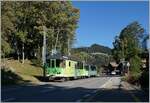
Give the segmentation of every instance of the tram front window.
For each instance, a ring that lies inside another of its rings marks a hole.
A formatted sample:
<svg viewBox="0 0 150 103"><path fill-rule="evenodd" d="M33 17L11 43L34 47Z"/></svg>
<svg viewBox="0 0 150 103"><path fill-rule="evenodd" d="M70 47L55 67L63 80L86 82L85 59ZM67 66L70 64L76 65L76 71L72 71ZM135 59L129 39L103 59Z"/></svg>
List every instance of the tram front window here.
<svg viewBox="0 0 150 103"><path fill-rule="evenodd" d="M91 68L92 71L95 71L96 69L95 65L94 67L93 65Z"/></svg>
<svg viewBox="0 0 150 103"><path fill-rule="evenodd" d="M63 60L57 59L56 62L56 67L60 67L64 68L65 66L65 61Z"/></svg>
<svg viewBox="0 0 150 103"><path fill-rule="evenodd" d="M47 61L46 59L46 63L49 68L50 66L50 60L48 59Z"/></svg>

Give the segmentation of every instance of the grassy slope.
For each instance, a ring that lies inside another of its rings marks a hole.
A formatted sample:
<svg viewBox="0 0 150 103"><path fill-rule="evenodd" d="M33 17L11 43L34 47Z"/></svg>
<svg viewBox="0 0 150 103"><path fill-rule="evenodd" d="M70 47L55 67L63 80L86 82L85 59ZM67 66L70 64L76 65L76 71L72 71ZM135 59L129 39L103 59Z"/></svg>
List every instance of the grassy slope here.
<svg viewBox="0 0 150 103"><path fill-rule="evenodd" d="M24 64L23 64L19 62L16 60L6 60L5 64L7 64L5 65L11 68L11 70L12 70L17 74L20 76L25 80L27 80L33 82L38 82L38 78L37 80L34 76L42 76L43 72L41 67L33 66L31 62L32 61L27 60L26 59Z"/></svg>

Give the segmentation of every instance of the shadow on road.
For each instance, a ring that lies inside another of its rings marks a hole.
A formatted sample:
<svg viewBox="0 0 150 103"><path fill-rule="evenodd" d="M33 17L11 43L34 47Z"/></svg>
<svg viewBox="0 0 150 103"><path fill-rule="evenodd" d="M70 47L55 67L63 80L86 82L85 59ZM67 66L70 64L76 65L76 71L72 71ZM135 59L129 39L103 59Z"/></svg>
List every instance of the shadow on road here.
<svg viewBox="0 0 150 103"><path fill-rule="evenodd" d="M9 98L15 98L11 101L18 102L74 102L78 100L94 102L135 102L137 99L141 101L142 102L148 102L149 100L149 94L142 93L141 91L135 90L128 91L123 89L119 86L121 88L116 89L99 89L97 88L93 89L80 87L64 86L58 86L50 84L38 85L33 85L29 84L31 85L25 85L20 88L16 89L18 88L12 90L9 88L7 89L8 88L2 89L1 97L3 102ZM134 97L129 93L133 93L135 94L137 98ZM98 92L94 92L92 91L97 91L98 89ZM84 96L88 94L90 95L88 96ZM11 90L7 90L9 89Z"/></svg>
<svg viewBox="0 0 150 103"><path fill-rule="evenodd" d="M102 76L98 76L101 77L121 77L121 75L100 75Z"/></svg>
<svg viewBox="0 0 150 103"><path fill-rule="evenodd" d="M149 96L147 93L147 95L140 92L142 91L134 90L125 90L120 88L118 89L100 89L98 94L93 97L93 98L87 101L92 102L148 102L149 100ZM134 96L132 95L133 93L134 95Z"/></svg>
<svg viewBox="0 0 150 103"><path fill-rule="evenodd" d="M64 81L59 78L50 80L48 77L44 78L43 76L37 76L35 75L33 76L41 82L59 82L72 81L86 79L95 78L97 77L93 77L87 78L89 77L83 78L76 78L78 79L69 78L67 81L67 79ZM96 76L99 77L115 77L115 76ZM121 76L117 76L116 77L120 77Z"/></svg>
<svg viewBox="0 0 150 103"><path fill-rule="evenodd" d="M21 76L14 72L3 66L1 69L1 86L4 86L15 85L23 84L27 84L31 81L29 80L24 80Z"/></svg>

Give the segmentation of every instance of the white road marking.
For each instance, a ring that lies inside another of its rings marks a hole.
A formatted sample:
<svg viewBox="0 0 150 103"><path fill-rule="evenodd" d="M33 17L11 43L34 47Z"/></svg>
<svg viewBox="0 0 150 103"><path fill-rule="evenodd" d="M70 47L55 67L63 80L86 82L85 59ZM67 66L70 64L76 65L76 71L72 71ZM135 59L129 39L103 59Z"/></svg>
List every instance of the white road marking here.
<svg viewBox="0 0 150 103"><path fill-rule="evenodd" d="M112 79L111 78L101 86L98 88L104 88Z"/></svg>
<svg viewBox="0 0 150 103"><path fill-rule="evenodd" d="M83 98L89 97L91 94L87 94L85 95L84 95L82 99L77 100L76 102L81 102ZM109 82L111 81L111 78L108 78L110 79L101 86L99 88L105 87L108 83ZM95 90L91 93L95 93L99 91L100 90ZM89 82L89 81L88 80L88 82Z"/></svg>
<svg viewBox="0 0 150 103"><path fill-rule="evenodd" d="M9 98L2 101L7 102L8 102L16 99L14 98Z"/></svg>
<svg viewBox="0 0 150 103"><path fill-rule="evenodd" d="M109 78L108 81L107 81L101 86L99 88L104 88L112 79L113 78ZM87 98L87 101L91 100L94 96L93 94L91 97ZM91 93L95 93L99 91L99 89L97 90L95 90Z"/></svg>

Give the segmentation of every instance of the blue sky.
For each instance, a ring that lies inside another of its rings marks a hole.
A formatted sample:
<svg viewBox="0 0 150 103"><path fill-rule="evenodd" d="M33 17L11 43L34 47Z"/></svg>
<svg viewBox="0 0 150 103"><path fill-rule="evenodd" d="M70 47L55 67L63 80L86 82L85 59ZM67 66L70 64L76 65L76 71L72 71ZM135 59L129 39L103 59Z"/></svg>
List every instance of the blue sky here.
<svg viewBox="0 0 150 103"><path fill-rule="evenodd" d="M80 17L78 25L79 27L76 31L76 39L77 39L74 46L77 47L86 46L90 46L90 45L95 43L110 47L111 48L113 48L112 42L114 41L114 37L120 33L122 29L130 23L134 21L138 21L141 25L141 26L145 28L148 33L148 23L149 25L148 18L149 20L148 2L141 1L137 2L126 1L122 2L116 1L118 2L112 1L73 1L73 6L79 9L80 9Z"/></svg>

